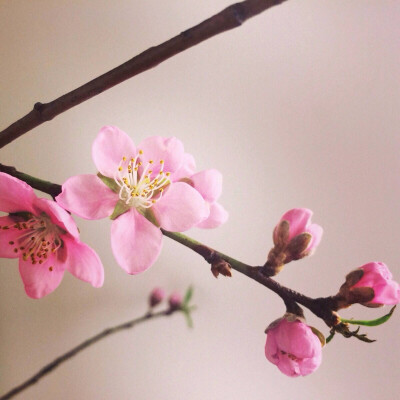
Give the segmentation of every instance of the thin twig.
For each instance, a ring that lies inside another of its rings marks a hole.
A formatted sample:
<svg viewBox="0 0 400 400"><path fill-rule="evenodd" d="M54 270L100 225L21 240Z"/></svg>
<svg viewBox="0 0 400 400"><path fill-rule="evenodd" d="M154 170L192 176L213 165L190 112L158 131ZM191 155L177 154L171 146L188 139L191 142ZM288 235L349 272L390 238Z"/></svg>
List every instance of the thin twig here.
<svg viewBox="0 0 400 400"><path fill-rule="evenodd" d="M48 103L36 103L31 111L23 117L9 126L0 133L0 148L11 142L27 132L73 107L97 95L130 78L154 67L166 60L216 35L240 26L247 20L276 5L283 3L288 0L247 0L240 3L233 4L212 17L157 46L150 48L121 65L111 70L74 90Z"/></svg>
<svg viewBox="0 0 400 400"><path fill-rule="evenodd" d="M84 341L80 344L57 358L42 368L33 376L21 384L15 387L4 395L0 397L0 400L8 400L37 382L52 371L61 364L78 354L83 350L114 333L124 330L130 329L142 322L164 316L168 316L179 310L168 309L166 310L155 313L148 312L143 316L104 330L98 334Z"/></svg>

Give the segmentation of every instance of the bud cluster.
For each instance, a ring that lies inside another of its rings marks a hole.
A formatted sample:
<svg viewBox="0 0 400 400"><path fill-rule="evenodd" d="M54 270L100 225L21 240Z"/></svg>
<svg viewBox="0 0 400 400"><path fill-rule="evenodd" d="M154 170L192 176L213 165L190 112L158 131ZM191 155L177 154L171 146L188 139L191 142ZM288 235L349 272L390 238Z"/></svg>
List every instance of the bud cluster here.
<svg viewBox="0 0 400 400"><path fill-rule="evenodd" d="M329 304L327 309L336 319L324 321L331 327L330 336L326 339L317 329L306 324L302 310L297 303L286 299L287 313L281 318L270 324L266 330L267 338L265 348L265 354L267 359L278 367L280 371L289 376L294 377L307 375L315 371L321 363L322 357L322 347L332 339L336 332L347 338L354 337L365 342L370 343L374 341L368 338L366 334L360 333L360 326L355 330L350 330L350 324L356 325L375 326L386 322L392 315L394 308L387 314L375 320L367 321L342 318L335 312L356 303L369 307L379 307L385 305L394 305L400 303L400 285L394 281L391 273L386 265L380 262L370 262L350 272L335 296L315 300L327 300ZM269 252L267 261L262 270L265 275L271 276L276 275L288 262L301 259L312 254L320 242L323 231L319 225L311 223L312 211L303 208L291 209L284 214L274 229L273 234L274 247Z"/></svg>
<svg viewBox="0 0 400 400"><path fill-rule="evenodd" d="M151 292L148 299L150 308L153 308L160 304L164 301L166 297L166 293L165 290L159 287L155 287ZM168 299L169 309L174 311L180 309L182 305L182 295L178 292L173 292L169 297Z"/></svg>

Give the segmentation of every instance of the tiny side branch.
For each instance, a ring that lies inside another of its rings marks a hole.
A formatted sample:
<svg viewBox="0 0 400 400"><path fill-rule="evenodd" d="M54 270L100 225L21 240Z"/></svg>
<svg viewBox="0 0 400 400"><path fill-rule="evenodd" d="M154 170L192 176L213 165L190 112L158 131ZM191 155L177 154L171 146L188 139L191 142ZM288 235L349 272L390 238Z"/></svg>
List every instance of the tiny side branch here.
<svg viewBox="0 0 400 400"><path fill-rule="evenodd" d="M98 334L84 341L80 344L57 358L42 368L33 376L21 384L15 387L4 395L0 396L0 400L7 400L13 397L39 381L45 376L51 372L61 364L70 359L85 349L105 338L115 333L132 328L137 325L146 321L164 316L168 316L180 310L178 309L174 310L168 309L155 313L148 312L141 317L134 319L113 327L104 330Z"/></svg>
<svg viewBox="0 0 400 400"><path fill-rule="evenodd" d="M247 20L276 5L283 3L288 0L247 0L242 2L231 5L208 19L161 44L150 48L121 65L66 94L48 103L36 103L32 111L0 132L0 149L27 132L73 107L105 91L122 82L154 67L166 60L214 36L237 27Z"/></svg>

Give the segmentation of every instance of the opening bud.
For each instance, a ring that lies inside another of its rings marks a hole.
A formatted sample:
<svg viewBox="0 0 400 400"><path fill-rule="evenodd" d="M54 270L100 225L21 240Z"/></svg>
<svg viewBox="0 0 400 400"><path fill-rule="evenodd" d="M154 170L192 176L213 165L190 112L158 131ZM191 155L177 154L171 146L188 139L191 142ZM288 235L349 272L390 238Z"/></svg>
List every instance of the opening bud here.
<svg viewBox="0 0 400 400"><path fill-rule="evenodd" d="M277 366L281 372L290 377L305 376L315 371L321 363L322 359L322 342L319 340L321 335L316 329L309 326L304 323L304 319L294 314L287 313L284 317L273 322L266 330L267 338L265 348L265 354L268 360Z"/></svg>
<svg viewBox="0 0 400 400"><path fill-rule="evenodd" d="M400 303L400 285L392 279L392 275L388 268L384 263L378 262L370 262L349 273L346 277L346 281L341 287L336 297L338 299L340 308L343 308L355 303L359 303L368 307L378 307L384 305L394 305Z"/></svg>

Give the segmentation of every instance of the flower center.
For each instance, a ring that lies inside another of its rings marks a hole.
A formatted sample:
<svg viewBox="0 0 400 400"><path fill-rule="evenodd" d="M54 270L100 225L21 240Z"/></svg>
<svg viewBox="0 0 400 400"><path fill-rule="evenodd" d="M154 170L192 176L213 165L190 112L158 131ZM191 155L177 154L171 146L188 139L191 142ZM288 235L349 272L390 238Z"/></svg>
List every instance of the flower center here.
<svg viewBox="0 0 400 400"><path fill-rule="evenodd" d="M50 220L49 216L43 213L41 216L36 216L29 214L27 221L18 221L14 223L16 224L0 227L4 230L9 229L17 229L21 233L16 239L16 241L10 241L9 245L14 247L14 253L20 253L24 261L30 260L32 264L43 264L47 259L50 253L54 253L61 247L62 243L60 236L63 233L61 229ZM48 269L52 271L53 267Z"/></svg>
<svg viewBox="0 0 400 400"><path fill-rule="evenodd" d="M161 199L165 187L170 184L170 172L164 172L164 160L160 160L157 166L158 173L152 171L155 168L154 161L150 159L144 166L139 156L143 155L143 151L139 149L138 157L127 159L127 157L123 157L119 164L118 170L114 178L115 181L119 187L119 197L127 206L138 208L151 208L157 201Z"/></svg>

